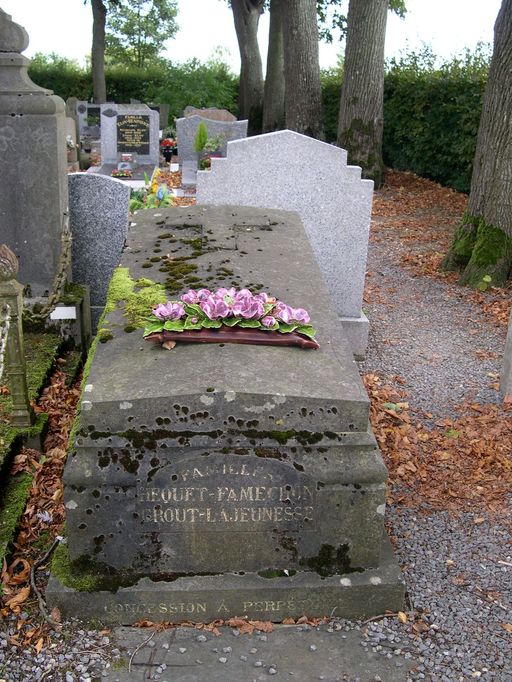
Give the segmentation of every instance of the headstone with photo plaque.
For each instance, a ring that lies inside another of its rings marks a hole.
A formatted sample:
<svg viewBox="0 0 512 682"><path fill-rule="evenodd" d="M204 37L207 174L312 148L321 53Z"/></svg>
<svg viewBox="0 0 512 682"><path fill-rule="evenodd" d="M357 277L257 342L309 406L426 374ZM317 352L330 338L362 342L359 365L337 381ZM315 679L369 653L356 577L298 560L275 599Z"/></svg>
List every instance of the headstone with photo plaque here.
<svg viewBox="0 0 512 682"><path fill-rule="evenodd" d="M297 214L283 211L224 206L161 209L137 214L137 230L131 230L112 291L132 290L140 302L149 278L166 286L168 298L176 298L194 282L194 287L244 286L269 292L293 306L307 308L318 331L319 350L263 345L179 343L171 352L143 341L140 330L133 331L128 312L135 302L119 303L104 319L109 341L98 345L82 397L80 421L64 475L70 573L56 569L45 596L66 617L76 613L107 623L127 623L139 620L207 620L240 616L278 621L286 617L313 616L364 617L402 608L405 590L383 529L387 473L369 425L369 401ZM80 592L75 581L86 576L90 592Z"/></svg>

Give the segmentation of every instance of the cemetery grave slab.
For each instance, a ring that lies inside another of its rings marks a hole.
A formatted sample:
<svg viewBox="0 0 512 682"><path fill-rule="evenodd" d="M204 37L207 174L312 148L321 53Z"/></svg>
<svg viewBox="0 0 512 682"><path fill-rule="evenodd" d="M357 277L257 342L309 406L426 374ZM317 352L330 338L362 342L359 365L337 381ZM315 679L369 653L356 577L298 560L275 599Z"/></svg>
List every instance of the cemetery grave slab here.
<svg viewBox="0 0 512 682"><path fill-rule="evenodd" d="M109 342L99 344L85 385L76 440L65 470L65 496L71 576L66 588L54 579L46 596L66 614L83 602L85 614L110 622L128 622L155 615L155 604L179 602L209 604L195 614L198 618L223 617L214 604L226 597L226 615L257 615L259 603L266 599L281 605L263 610L275 621L290 615L326 615L333 610L347 618L401 608L404 591L397 567L385 545L383 528L387 472L368 424L369 402L297 214L284 211L224 206L148 210L138 213L110 291L119 300L105 319L103 335ZM163 286L169 299L176 299L189 288L231 286L267 292L293 306L309 310L321 349L313 351L267 346L180 343L170 352L144 341L138 325L136 300L143 295L149 278ZM85 597L72 589L73 578L93 574L95 590L112 590L108 599L99 591ZM116 610L120 603L139 604L137 613ZM175 612L175 620L190 618L191 614ZM284 602L300 598L301 604L293 608Z"/></svg>

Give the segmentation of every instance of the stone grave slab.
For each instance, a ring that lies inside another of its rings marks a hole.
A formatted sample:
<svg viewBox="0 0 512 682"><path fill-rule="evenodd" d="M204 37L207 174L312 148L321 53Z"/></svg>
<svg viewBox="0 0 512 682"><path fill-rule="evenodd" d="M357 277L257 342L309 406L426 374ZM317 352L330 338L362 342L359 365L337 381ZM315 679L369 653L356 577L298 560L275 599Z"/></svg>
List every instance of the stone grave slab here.
<svg viewBox="0 0 512 682"><path fill-rule="evenodd" d="M327 615L334 610L341 617L360 617L402 607L404 587L388 547L383 528L387 473L369 426L369 402L298 216L290 212L228 206L175 208L140 212L123 254L119 276L162 282L173 299L188 288L234 286L266 291L296 307L309 309L322 348L315 351L269 346L178 343L171 353L148 343L129 327L122 301L104 320L110 341L98 345L83 394L80 422L74 447L66 463L65 486L69 557L74 576L93 571L97 591L86 596L53 578L46 597L66 615L78 609L104 622L130 622L143 617L154 619L160 604L197 604L196 620L215 618L224 603L225 614L281 619L289 615Z"/></svg>
<svg viewBox="0 0 512 682"><path fill-rule="evenodd" d="M361 168L347 165L347 151L292 131L286 130L229 142L225 159L212 159L211 171L200 171L197 175L197 203L210 205L229 204L266 207L297 211L300 216L354 354L358 357L364 357L367 345L368 321L362 310L362 304L373 191L373 181L361 179Z"/></svg>

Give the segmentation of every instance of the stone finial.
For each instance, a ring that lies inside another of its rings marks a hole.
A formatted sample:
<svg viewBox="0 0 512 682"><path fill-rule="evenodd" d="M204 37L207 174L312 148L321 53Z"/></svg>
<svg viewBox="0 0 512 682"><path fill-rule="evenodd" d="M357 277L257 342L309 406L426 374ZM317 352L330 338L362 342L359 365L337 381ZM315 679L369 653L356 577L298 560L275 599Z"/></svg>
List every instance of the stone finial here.
<svg viewBox="0 0 512 682"><path fill-rule="evenodd" d="M0 8L0 52L22 53L28 46L29 42L29 37L25 29L17 23L13 22L11 16L2 10Z"/></svg>
<svg viewBox="0 0 512 682"><path fill-rule="evenodd" d="M18 271L18 261L14 253L10 250L8 246L4 244L0 244L0 281L8 281L14 279Z"/></svg>

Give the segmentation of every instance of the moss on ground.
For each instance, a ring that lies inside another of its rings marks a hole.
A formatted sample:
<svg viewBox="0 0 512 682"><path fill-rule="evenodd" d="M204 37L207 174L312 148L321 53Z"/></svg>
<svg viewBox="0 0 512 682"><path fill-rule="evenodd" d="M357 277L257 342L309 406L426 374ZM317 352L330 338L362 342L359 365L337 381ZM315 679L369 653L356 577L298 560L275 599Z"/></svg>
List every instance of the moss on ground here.
<svg viewBox="0 0 512 682"><path fill-rule="evenodd" d="M58 350L62 342L62 338L56 334L45 332L47 333L28 333L24 335L24 343L27 378L29 400L36 400L52 368ZM9 416L12 410L12 397L8 394L0 394L0 468L8 456L13 443L18 436L32 435L33 430L36 434L41 427L36 424L30 428L13 427L9 422ZM7 389L10 384L7 380Z"/></svg>
<svg viewBox="0 0 512 682"><path fill-rule="evenodd" d="M13 539L18 525L18 521L24 511L29 492L32 482L32 476L26 472L22 472L12 477L3 493L2 506L0 517L0 564L2 564L7 550L10 543Z"/></svg>

